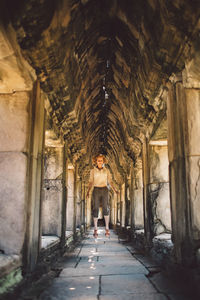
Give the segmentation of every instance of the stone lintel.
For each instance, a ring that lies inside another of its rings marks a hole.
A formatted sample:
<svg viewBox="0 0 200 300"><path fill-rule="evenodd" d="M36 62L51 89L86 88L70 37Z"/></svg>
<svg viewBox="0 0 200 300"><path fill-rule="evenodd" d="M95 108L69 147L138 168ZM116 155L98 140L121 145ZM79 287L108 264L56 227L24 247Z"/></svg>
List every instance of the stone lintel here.
<svg viewBox="0 0 200 300"><path fill-rule="evenodd" d="M167 146L168 145L168 141L166 140L150 140L149 145L154 146Z"/></svg>

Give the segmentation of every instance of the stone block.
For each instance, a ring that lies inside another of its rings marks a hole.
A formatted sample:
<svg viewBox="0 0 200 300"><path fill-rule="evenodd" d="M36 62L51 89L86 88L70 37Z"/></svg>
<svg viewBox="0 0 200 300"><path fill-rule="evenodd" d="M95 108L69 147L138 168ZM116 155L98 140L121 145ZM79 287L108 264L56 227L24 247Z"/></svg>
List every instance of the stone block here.
<svg viewBox="0 0 200 300"><path fill-rule="evenodd" d="M169 183L165 182L161 183L153 184L151 184L149 186L150 199L151 203L153 219L153 230L156 236L157 235L167 230L170 231L171 229L171 215L170 204L169 187Z"/></svg>
<svg viewBox="0 0 200 300"><path fill-rule="evenodd" d="M61 232L62 210L62 180L45 180L44 183L42 208L43 206L42 213L42 230L43 234L48 235L54 235L61 236Z"/></svg>
<svg viewBox="0 0 200 300"><path fill-rule="evenodd" d="M64 278L59 278L55 279L51 287L46 290L41 296L40 299L54 299L61 300L74 298L75 299L92 299L89 297L95 297L95 300L99 289L99 277L93 276L82 276L80 277L76 276L78 277Z"/></svg>
<svg viewBox="0 0 200 300"><path fill-rule="evenodd" d="M114 295L114 299L117 300L151 300L165 300L169 299L164 295L159 293L134 293L136 294L130 293L132 294L126 294L126 296L122 295ZM103 295L98 298L101 300L113 300L113 295Z"/></svg>
<svg viewBox="0 0 200 300"><path fill-rule="evenodd" d="M33 80L36 76L34 71L27 62L22 56L19 49L16 38L16 34L13 29L10 23L5 29L1 22L0 27L0 62L1 60L0 69L0 79L1 77L0 93L12 93L13 91L17 91L21 90L23 91L27 90L31 90L33 85Z"/></svg>
<svg viewBox="0 0 200 300"><path fill-rule="evenodd" d="M25 92L19 92L9 95L0 95L0 140L4 142L0 142L0 151L21 151L26 152L28 147L29 116L30 94Z"/></svg>
<svg viewBox="0 0 200 300"><path fill-rule="evenodd" d="M44 175L45 179L61 179L63 170L63 147L47 147L45 151L45 173Z"/></svg>
<svg viewBox="0 0 200 300"><path fill-rule="evenodd" d="M149 155L150 169L150 183L161 182L168 182L169 178L168 171L168 148L169 147L165 146L150 145Z"/></svg>
<svg viewBox="0 0 200 300"><path fill-rule="evenodd" d="M136 227L144 227L144 223L143 206L143 190L141 189L136 189L138 190L134 190L133 211L134 223L135 228Z"/></svg>
<svg viewBox="0 0 200 300"><path fill-rule="evenodd" d="M26 198L26 189L27 181L26 177L27 163L27 158L24 154L20 153L5 152L0 154L0 187L1 185L0 194L0 222L1 226L0 235L0 249L4 251L7 254L18 254L21 252L23 245L25 232L26 228L25 224Z"/></svg>
<svg viewBox="0 0 200 300"><path fill-rule="evenodd" d="M101 291L102 295L118 295L123 294L125 300L127 294L140 294L140 293L144 294L155 293L156 291L155 289L148 280L143 274L128 274L124 275L103 276L102 275L101 284Z"/></svg>
<svg viewBox="0 0 200 300"><path fill-rule="evenodd" d="M187 142L186 146L185 144L186 155L196 155L200 156L200 129L199 131L200 125L200 91L196 89L185 89L186 97L186 103L187 117L188 115L187 122L187 131L185 131L186 136L185 139Z"/></svg>

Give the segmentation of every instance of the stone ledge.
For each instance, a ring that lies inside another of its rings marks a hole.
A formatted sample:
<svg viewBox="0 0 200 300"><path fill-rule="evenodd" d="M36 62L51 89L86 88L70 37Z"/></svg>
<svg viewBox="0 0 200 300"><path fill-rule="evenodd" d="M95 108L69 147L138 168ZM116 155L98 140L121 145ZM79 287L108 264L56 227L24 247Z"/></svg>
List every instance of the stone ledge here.
<svg viewBox="0 0 200 300"><path fill-rule="evenodd" d="M18 255L10 255L0 254L0 295L4 294L5 293L15 286L22 280L22 274L21 269L22 261L20 256Z"/></svg>
<svg viewBox="0 0 200 300"><path fill-rule="evenodd" d="M18 255L12 255L0 254L0 278L7 275L8 274L13 270L19 267L21 267L22 263L21 257Z"/></svg>
<svg viewBox="0 0 200 300"><path fill-rule="evenodd" d="M145 249L145 243L144 238L145 240L144 233L144 229L138 229L134 231L133 236L133 243L136 249L138 249L142 251L146 250Z"/></svg>
<svg viewBox="0 0 200 300"><path fill-rule="evenodd" d="M135 235L140 235L144 236L144 229L137 229L139 230L135 230Z"/></svg>
<svg viewBox="0 0 200 300"><path fill-rule="evenodd" d="M60 242L60 238L57 236L42 236L41 249L47 249L47 248L55 246L56 244Z"/></svg>
<svg viewBox="0 0 200 300"><path fill-rule="evenodd" d="M151 252L151 256L158 262L161 264L169 263L170 262L172 258L173 244L171 238L171 234L169 233L163 233L159 235L158 235L153 238L153 246L150 252Z"/></svg>

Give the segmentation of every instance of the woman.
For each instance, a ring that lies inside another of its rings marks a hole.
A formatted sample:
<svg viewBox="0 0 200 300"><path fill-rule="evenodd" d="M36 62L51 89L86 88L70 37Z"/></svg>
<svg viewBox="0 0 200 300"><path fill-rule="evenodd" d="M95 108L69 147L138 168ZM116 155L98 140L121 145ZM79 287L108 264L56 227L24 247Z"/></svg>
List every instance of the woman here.
<svg viewBox="0 0 200 300"><path fill-rule="evenodd" d="M106 229L105 233L106 237L110 237L109 226L109 194L107 185L110 184L114 191L117 193L117 191L114 186L112 182L111 175L109 171L104 165L106 163L106 159L104 155L100 154L93 159L96 165L92 170L91 169L88 189L86 197L87 198L89 197L89 193L92 187L94 186L93 193L92 192L93 206L93 210L94 228L94 232L93 236L96 238L98 237L97 226L100 201L102 198L103 213L105 221L105 229Z"/></svg>

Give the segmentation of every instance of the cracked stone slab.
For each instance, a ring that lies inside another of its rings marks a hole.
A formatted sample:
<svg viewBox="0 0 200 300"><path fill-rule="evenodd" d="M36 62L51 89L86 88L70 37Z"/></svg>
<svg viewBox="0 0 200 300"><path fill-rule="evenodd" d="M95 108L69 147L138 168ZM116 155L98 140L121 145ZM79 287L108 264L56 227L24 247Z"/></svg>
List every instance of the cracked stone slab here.
<svg viewBox="0 0 200 300"><path fill-rule="evenodd" d="M156 293L150 293L146 294L140 293L142 294L126 294L126 296L122 295L101 295L99 298L99 300L166 300L168 299L165 295Z"/></svg>
<svg viewBox="0 0 200 300"><path fill-rule="evenodd" d="M93 265L95 266L88 266L88 268L86 267L69 268L63 269L64 270L60 273L60 277L64 277L81 276L88 276L90 275L95 276L100 275L119 274L146 274L147 276L148 272L147 269L142 266L114 266L112 265L108 267L102 266L97 267L99 266Z"/></svg>
<svg viewBox="0 0 200 300"><path fill-rule="evenodd" d="M82 299L80 300L87 299L95 300L98 298L96 298L99 292L99 277L90 276L80 277L76 276L78 277L72 278L68 277L62 278L58 278L54 279L52 286L45 291L40 297L41 300L49 299L54 300L54 299L59 300L72 299L70 298L78 299Z"/></svg>
<svg viewBox="0 0 200 300"><path fill-rule="evenodd" d="M101 281L101 294L104 295L123 295L125 300L127 294L143 294L156 293L156 291L152 284L149 281L145 276L144 274L140 274L136 273L137 274L130 274L107 276L102 276Z"/></svg>

